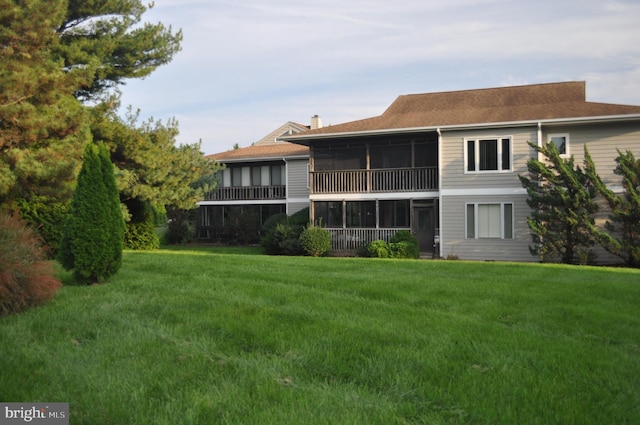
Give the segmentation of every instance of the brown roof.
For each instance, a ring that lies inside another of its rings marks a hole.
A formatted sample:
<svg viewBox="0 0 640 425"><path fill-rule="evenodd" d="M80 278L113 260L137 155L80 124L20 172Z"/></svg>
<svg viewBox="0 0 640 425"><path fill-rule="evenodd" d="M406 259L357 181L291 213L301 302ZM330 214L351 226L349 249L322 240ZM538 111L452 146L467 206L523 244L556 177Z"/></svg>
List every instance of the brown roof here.
<svg viewBox="0 0 640 425"><path fill-rule="evenodd" d="M375 117L303 132L287 138L287 140L303 139L320 134L332 134L400 129L473 125L489 123L501 123L615 115L640 114L640 106L621 105L587 102L585 94L586 82L565 82L544 84L435 93L404 95L399 96L382 115Z"/></svg>
<svg viewBox="0 0 640 425"><path fill-rule="evenodd" d="M257 144L248 147L231 150L217 154L207 155L206 157L222 162L233 161L279 158L297 156L309 156L309 147L298 145L286 142L277 142L279 143L265 144L261 145Z"/></svg>

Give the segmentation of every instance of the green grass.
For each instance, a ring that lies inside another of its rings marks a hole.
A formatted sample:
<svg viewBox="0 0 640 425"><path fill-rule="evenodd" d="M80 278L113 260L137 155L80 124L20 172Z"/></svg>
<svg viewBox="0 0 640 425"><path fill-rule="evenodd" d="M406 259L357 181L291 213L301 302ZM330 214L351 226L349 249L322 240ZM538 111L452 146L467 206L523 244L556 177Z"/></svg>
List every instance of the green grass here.
<svg viewBox="0 0 640 425"><path fill-rule="evenodd" d="M88 287L67 286L47 305L0 321L0 401L69 401L72 424L407 424L640 424L640 271L527 264L398 260L249 256L240 251L184 248L154 252L125 252L123 269L107 284Z"/></svg>

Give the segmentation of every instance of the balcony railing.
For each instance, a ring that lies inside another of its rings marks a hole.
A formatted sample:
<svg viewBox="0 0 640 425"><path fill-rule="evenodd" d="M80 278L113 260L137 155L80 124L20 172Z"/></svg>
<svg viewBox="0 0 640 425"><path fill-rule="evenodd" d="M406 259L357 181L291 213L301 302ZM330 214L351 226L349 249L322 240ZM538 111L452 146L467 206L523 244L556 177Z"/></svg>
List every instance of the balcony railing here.
<svg viewBox="0 0 640 425"><path fill-rule="evenodd" d="M278 186L256 186L220 187L206 194L205 200L210 201L218 200L219 201L254 200L286 199L286 186L282 185Z"/></svg>
<svg viewBox="0 0 640 425"><path fill-rule="evenodd" d="M387 242L400 230L409 230L406 228L328 228L327 230L330 232L332 241L332 251L355 251L363 245L369 244L372 241L381 239Z"/></svg>
<svg viewBox="0 0 640 425"><path fill-rule="evenodd" d="M424 191L438 191L438 172L437 167L423 167L419 168L385 169L365 170L317 171L311 173L311 193L316 194L361 193L378 193Z"/></svg>

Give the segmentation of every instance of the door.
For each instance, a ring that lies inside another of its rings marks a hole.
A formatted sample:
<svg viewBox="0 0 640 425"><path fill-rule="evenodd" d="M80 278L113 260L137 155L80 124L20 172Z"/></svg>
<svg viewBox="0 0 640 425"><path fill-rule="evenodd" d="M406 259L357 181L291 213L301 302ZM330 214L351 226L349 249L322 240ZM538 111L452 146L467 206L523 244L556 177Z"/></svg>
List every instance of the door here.
<svg viewBox="0 0 640 425"><path fill-rule="evenodd" d="M415 207L414 210L413 232L418 240L420 252L424 252L433 253L435 225L434 220L434 207Z"/></svg>

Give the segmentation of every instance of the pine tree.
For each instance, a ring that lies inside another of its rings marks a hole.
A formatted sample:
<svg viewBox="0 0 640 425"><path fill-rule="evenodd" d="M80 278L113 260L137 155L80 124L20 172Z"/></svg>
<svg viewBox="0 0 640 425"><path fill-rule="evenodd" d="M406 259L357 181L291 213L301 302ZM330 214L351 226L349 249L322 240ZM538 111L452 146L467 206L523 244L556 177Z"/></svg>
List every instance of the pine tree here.
<svg viewBox="0 0 640 425"><path fill-rule="evenodd" d="M105 146L91 144L86 147L83 165L78 178L78 184L71 205L71 210L61 242L59 260L66 269L74 271L74 275L79 282L86 283L103 282L119 270L121 264L124 234L124 225L114 173L114 169Z"/></svg>
<svg viewBox="0 0 640 425"><path fill-rule="evenodd" d="M593 228L596 236L601 245L609 252L623 259L629 267L640 267L640 159L636 159L631 150L623 153L618 150L617 164L614 173L622 177L623 193L617 194L608 188L594 172L592 178L603 196L611 211L609 219L605 224L606 231Z"/></svg>
<svg viewBox="0 0 640 425"><path fill-rule="evenodd" d="M41 0L28 0L22 1L0 0L0 203L11 204L17 199L45 196L70 199L84 148L89 136L84 107L73 96L73 92L90 80L83 69L65 71L60 62L51 57L51 50L59 43L54 31L62 21L65 11L65 2Z"/></svg>
<svg viewBox="0 0 640 425"><path fill-rule="evenodd" d="M591 250L596 241L592 232L598 207L595 201L598 191L594 183L589 177L590 171L595 167L585 146L584 170L574 164L574 158L562 159L555 145L551 143L541 147L530 143L533 149L544 156L545 160L531 159L526 163L530 176L518 176L528 195L527 203L533 211L527 221L532 233L534 246L530 248L531 253L545 260L559 257L563 263L572 264L577 260L584 265L592 254Z"/></svg>
<svg viewBox="0 0 640 425"><path fill-rule="evenodd" d="M171 27L166 27L161 23L142 23L142 16L154 3L145 6L142 0L68 0L68 6L64 17L56 32L61 42L53 53L62 60L64 68L68 70L82 69L92 72L91 82L76 91L76 96L83 100L95 100L111 89L116 88L129 78L145 78L159 66L169 63L179 50L182 39L182 31L173 33Z"/></svg>

